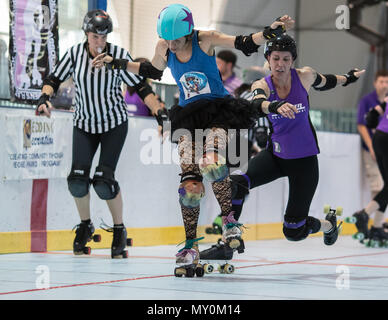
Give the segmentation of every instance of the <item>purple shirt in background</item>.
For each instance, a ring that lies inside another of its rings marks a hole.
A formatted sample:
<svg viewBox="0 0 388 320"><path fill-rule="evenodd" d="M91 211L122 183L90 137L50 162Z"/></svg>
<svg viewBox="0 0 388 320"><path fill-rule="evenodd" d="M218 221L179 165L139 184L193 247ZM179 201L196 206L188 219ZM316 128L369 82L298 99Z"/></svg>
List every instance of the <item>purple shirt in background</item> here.
<svg viewBox="0 0 388 320"><path fill-rule="evenodd" d="M234 90L241 86L242 82L242 80L237 77L235 73L233 73L229 78L222 82L225 88L230 94L234 96Z"/></svg>
<svg viewBox="0 0 388 320"><path fill-rule="evenodd" d="M278 114L270 113L266 116L271 124L273 131L270 138L271 138L273 149L273 154L284 159L297 159L315 155L319 153L319 150L317 141L315 131L310 120L309 113L310 108L308 98L308 94L303 86L295 69L291 69L291 89L288 95L285 99L280 99L273 84L271 74L265 78L270 90L270 95L268 101L276 101L284 100L294 105L299 110L295 115L295 119L288 119Z"/></svg>
<svg viewBox="0 0 388 320"><path fill-rule="evenodd" d="M388 133L388 107L386 107L385 110L384 114L380 119L379 123L376 129L383 132Z"/></svg>
<svg viewBox="0 0 388 320"><path fill-rule="evenodd" d="M127 110L129 115L132 116L151 116L151 113L147 106L144 104L143 100L139 97L137 93L135 91L131 96L130 94L128 90L127 89L125 96L125 101L127 105Z"/></svg>
<svg viewBox="0 0 388 320"><path fill-rule="evenodd" d="M376 91L374 91L364 96L360 101L358 107L358 113L357 124L366 125L365 117L368 112L377 105L380 104ZM362 146L365 150L369 151L368 147L366 145L363 140L362 138ZM372 130L368 128L367 129L369 134L372 139L373 134Z"/></svg>

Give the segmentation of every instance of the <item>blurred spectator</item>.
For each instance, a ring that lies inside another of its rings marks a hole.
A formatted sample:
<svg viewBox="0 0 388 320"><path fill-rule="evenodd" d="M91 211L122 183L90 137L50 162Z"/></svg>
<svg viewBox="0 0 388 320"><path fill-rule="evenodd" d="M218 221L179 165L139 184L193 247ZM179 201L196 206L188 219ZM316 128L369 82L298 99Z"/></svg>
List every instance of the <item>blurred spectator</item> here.
<svg viewBox="0 0 388 320"><path fill-rule="evenodd" d="M370 110L381 103L388 94L388 71L384 70L376 72L374 83L375 90L372 92L366 95L359 101L358 112L357 128L361 137L362 145L362 157L366 175L372 195L372 199L383 187L383 182L377 165L375 153L372 144L372 137L373 133L372 130L366 127L365 116Z"/></svg>
<svg viewBox="0 0 388 320"><path fill-rule="evenodd" d="M236 67L237 57L232 51L226 50L222 50L217 54L216 59L217 66L221 76L225 89L232 95L234 95L234 91L242 84L242 80L235 75L234 68Z"/></svg>
<svg viewBox="0 0 388 320"><path fill-rule="evenodd" d="M125 93L125 101L127 105L127 110L129 115L132 116L152 116L152 114L150 110L136 92L135 88L127 86L127 89ZM149 60L145 58L140 57L135 59L134 58L134 62L149 62ZM145 81L150 81L146 79L145 79ZM161 101L160 99L159 97L159 101Z"/></svg>

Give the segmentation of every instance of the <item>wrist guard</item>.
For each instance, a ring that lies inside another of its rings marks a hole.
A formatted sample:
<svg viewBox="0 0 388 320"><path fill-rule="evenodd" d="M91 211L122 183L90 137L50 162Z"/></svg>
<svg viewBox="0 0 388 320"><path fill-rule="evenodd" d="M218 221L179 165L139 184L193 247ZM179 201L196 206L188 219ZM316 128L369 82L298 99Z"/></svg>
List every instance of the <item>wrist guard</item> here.
<svg viewBox="0 0 388 320"><path fill-rule="evenodd" d="M158 124L159 125L163 127L163 122L169 121L168 120L168 111L164 108L157 110L157 113L155 117Z"/></svg>
<svg viewBox="0 0 388 320"><path fill-rule="evenodd" d="M47 103L50 99L50 96L44 93L40 96L40 97L37 103L37 106L35 112L36 115L39 115L45 113L42 111L38 111L39 106L43 104L46 105L47 109L49 107Z"/></svg>
<svg viewBox="0 0 388 320"><path fill-rule="evenodd" d="M116 70L114 69L121 70L126 70L127 68L127 66L128 60L124 59L114 59L109 63L107 63L105 64L108 70Z"/></svg>
<svg viewBox="0 0 388 320"><path fill-rule="evenodd" d="M354 75L354 73L358 70L352 69L352 70L348 72L349 73L342 75L346 77L346 81L343 85L343 86L347 86L348 84L356 82L358 79L359 78Z"/></svg>
<svg viewBox="0 0 388 320"><path fill-rule="evenodd" d="M271 113L279 114L278 109L283 105L288 102L284 101L274 101L270 103L268 107L268 111Z"/></svg>
<svg viewBox="0 0 388 320"><path fill-rule="evenodd" d="M286 32L285 26L283 25L281 25L276 28L277 29L273 29L269 26L266 26L263 31L263 37L268 40L273 39L271 38L276 38L280 36L284 33Z"/></svg>
<svg viewBox="0 0 388 320"><path fill-rule="evenodd" d="M163 71L160 70L156 68L149 62L144 62L140 63L139 71L139 75L145 78L149 78L157 80L161 80L162 74L163 76Z"/></svg>
<svg viewBox="0 0 388 320"><path fill-rule="evenodd" d="M243 35L236 36L234 44L235 48L243 52L246 56L250 56L252 53L257 52L260 45L255 44L252 37L252 34L248 35L250 36L241 36Z"/></svg>

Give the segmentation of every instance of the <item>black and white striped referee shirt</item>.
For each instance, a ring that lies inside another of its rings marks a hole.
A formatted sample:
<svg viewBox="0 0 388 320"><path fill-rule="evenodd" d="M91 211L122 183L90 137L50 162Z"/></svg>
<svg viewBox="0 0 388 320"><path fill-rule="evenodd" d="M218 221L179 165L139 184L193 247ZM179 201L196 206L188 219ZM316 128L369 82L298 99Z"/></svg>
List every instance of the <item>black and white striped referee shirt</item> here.
<svg viewBox="0 0 388 320"><path fill-rule="evenodd" d="M128 118L125 101L122 94L121 84L123 80L128 86L133 86L139 83L143 78L125 70L109 70L105 67L99 69L93 68L91 64L92 58L88 53L87 42L83 42L76 45L67 50L67 51L55 67L52 74L62 82L72 76L75 86L76 91L75 102L75 112L73 120L74 126L91 133L102 133L114 128L127 120ZM133 61L129 53L124 49L110 43L106 43L107 54L115 58L127 59Z"/></svg>

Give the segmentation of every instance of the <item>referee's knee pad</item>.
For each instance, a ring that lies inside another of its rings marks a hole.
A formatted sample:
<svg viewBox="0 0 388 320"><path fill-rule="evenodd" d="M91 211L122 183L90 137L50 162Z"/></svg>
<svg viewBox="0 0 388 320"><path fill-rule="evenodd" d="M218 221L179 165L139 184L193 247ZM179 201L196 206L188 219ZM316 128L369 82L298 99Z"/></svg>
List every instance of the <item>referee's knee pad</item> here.
<svg viewBox="0 0 388 320"><path fill-rule="evenodd" d="M194 208L199 207L201 199L205 196L205 190L204 186L202 182L202 177L196 173L190 172L186 172L188 173L181 174L181 183L178 190L179 196L179 202L183 207L190 208Z"/></svg>
<svg viewBox="0 0 388 320"><path fill-rule="evenodd" d="M308 217L302 220L293 218L289 219L285 218L283 225L283 232L287 240L292 241L299 241L303 240L307 238L309 234L318 232L320 230L321 224L319 220L313 217L308 216Z"/></svg>
<svg viewBox="0 0 388 320"><path fill-rule="evenodd" d="M74 166L73 165L70 173L67 178L68 187L69 191L73 197L81 198L86 196L89 192L89 191L91 180L89 176L90 172L90 167L86 167L78 166Z"/></svg>
<svg viewBox="0 0 388 320"><path fill-rule="evenodd" d="M95 173L93 177L93 186L95 191L100 199L106 200L110 200L116 197L120 190L118 182L114 179L114 171L110 168L105 166L99 165L96 169Z"/></svg>

